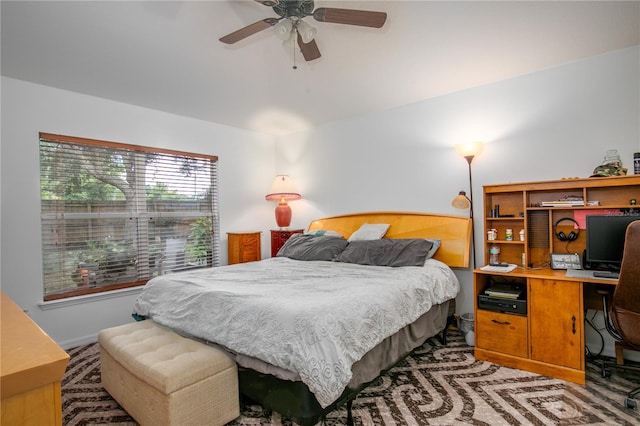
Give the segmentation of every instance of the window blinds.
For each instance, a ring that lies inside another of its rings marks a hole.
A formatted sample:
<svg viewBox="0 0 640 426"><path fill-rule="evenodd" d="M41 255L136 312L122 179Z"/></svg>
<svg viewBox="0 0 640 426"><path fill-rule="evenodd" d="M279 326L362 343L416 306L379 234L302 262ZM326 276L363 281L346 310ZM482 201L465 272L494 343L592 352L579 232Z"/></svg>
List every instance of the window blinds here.
<svg viewBox="0 0 640 426"><path fill-rule="evenodd" d="M46 300L145 284L153 276L189 269L219 265L220 256L218 202L217 157L157 149L42 133L40 137L40 178L44 292Z"/></svg>

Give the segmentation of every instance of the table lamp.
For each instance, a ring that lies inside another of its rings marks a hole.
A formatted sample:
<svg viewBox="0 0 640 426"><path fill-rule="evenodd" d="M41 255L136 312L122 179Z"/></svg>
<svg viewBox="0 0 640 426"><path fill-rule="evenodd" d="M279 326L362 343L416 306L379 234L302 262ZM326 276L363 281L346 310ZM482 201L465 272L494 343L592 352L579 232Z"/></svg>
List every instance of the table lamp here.
<svg viewBox="0 0 640 426"><path fill-rule="evenodd" d="M278 201L275 211L276 222L280 229L287 229L290 225L292 213L290 207L287 203L288 200L298 200L302 197L288 175L277 175L274 179L268 194L264 197L267 201Z"/></svg>

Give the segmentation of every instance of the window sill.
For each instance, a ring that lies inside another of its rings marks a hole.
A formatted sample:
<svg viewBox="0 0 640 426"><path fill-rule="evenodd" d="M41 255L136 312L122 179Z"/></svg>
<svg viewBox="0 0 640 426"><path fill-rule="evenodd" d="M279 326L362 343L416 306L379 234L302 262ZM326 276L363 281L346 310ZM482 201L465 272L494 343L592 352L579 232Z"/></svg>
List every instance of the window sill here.
<svg viewBox="0 0 640 426"><path fill-rule="evenodd" d="M138 294L143 290L143 286L134 287L86 295L61 299L37 303L41 310L48 310L68 307L69 306L77 305L115 298Z"/></svg>

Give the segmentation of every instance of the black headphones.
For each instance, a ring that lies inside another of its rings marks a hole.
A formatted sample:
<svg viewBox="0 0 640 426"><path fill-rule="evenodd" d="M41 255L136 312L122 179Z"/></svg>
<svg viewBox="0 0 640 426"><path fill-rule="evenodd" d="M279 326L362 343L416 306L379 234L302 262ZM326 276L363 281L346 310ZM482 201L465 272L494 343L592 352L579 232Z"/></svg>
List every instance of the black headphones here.
<svg viewBox="0 0 640 426"><path fill-rule="evenodd" d="M554 232L557 238L561 241L575 241L578 237L580 233L579 223L575 220L571 218L562 218L555 223L553 227ZM557 225L564 221L568 221L573 222L576 226L577 231L571 231L567 236L563 231L557 232Z"/></svg>

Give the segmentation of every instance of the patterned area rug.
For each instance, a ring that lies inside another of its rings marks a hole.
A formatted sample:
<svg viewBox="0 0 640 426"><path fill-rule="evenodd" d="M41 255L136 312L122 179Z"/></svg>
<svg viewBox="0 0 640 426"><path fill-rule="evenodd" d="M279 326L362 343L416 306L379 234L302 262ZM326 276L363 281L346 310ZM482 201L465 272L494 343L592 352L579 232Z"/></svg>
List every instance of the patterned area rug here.
<svg viewBox="0 0 640 426"><path fill-rule="evenodd" d="M358 425L640 425L640 413L624 408L625 393L640 381L640 376L622 378L615 369L610 379L601 378L599 368L592 363L587 363L587 386L582 386L485 362L475 361L472 347L467 346L460 336L452 336L445 347L438 339L431 339L386 374L379 378L360 394L353 404L354 422ZM70 426L103 424L120 425L136 425L135 421L117 404L101 386L98 343L67 350L71 357L62 385L63 424ZM260 406L242 401L241 416L229 425L293 425L290 421L283 419L277 414L263 410ZM338 409L328 416L326 425L342 425L346 423L346 409Z"/></svg>

